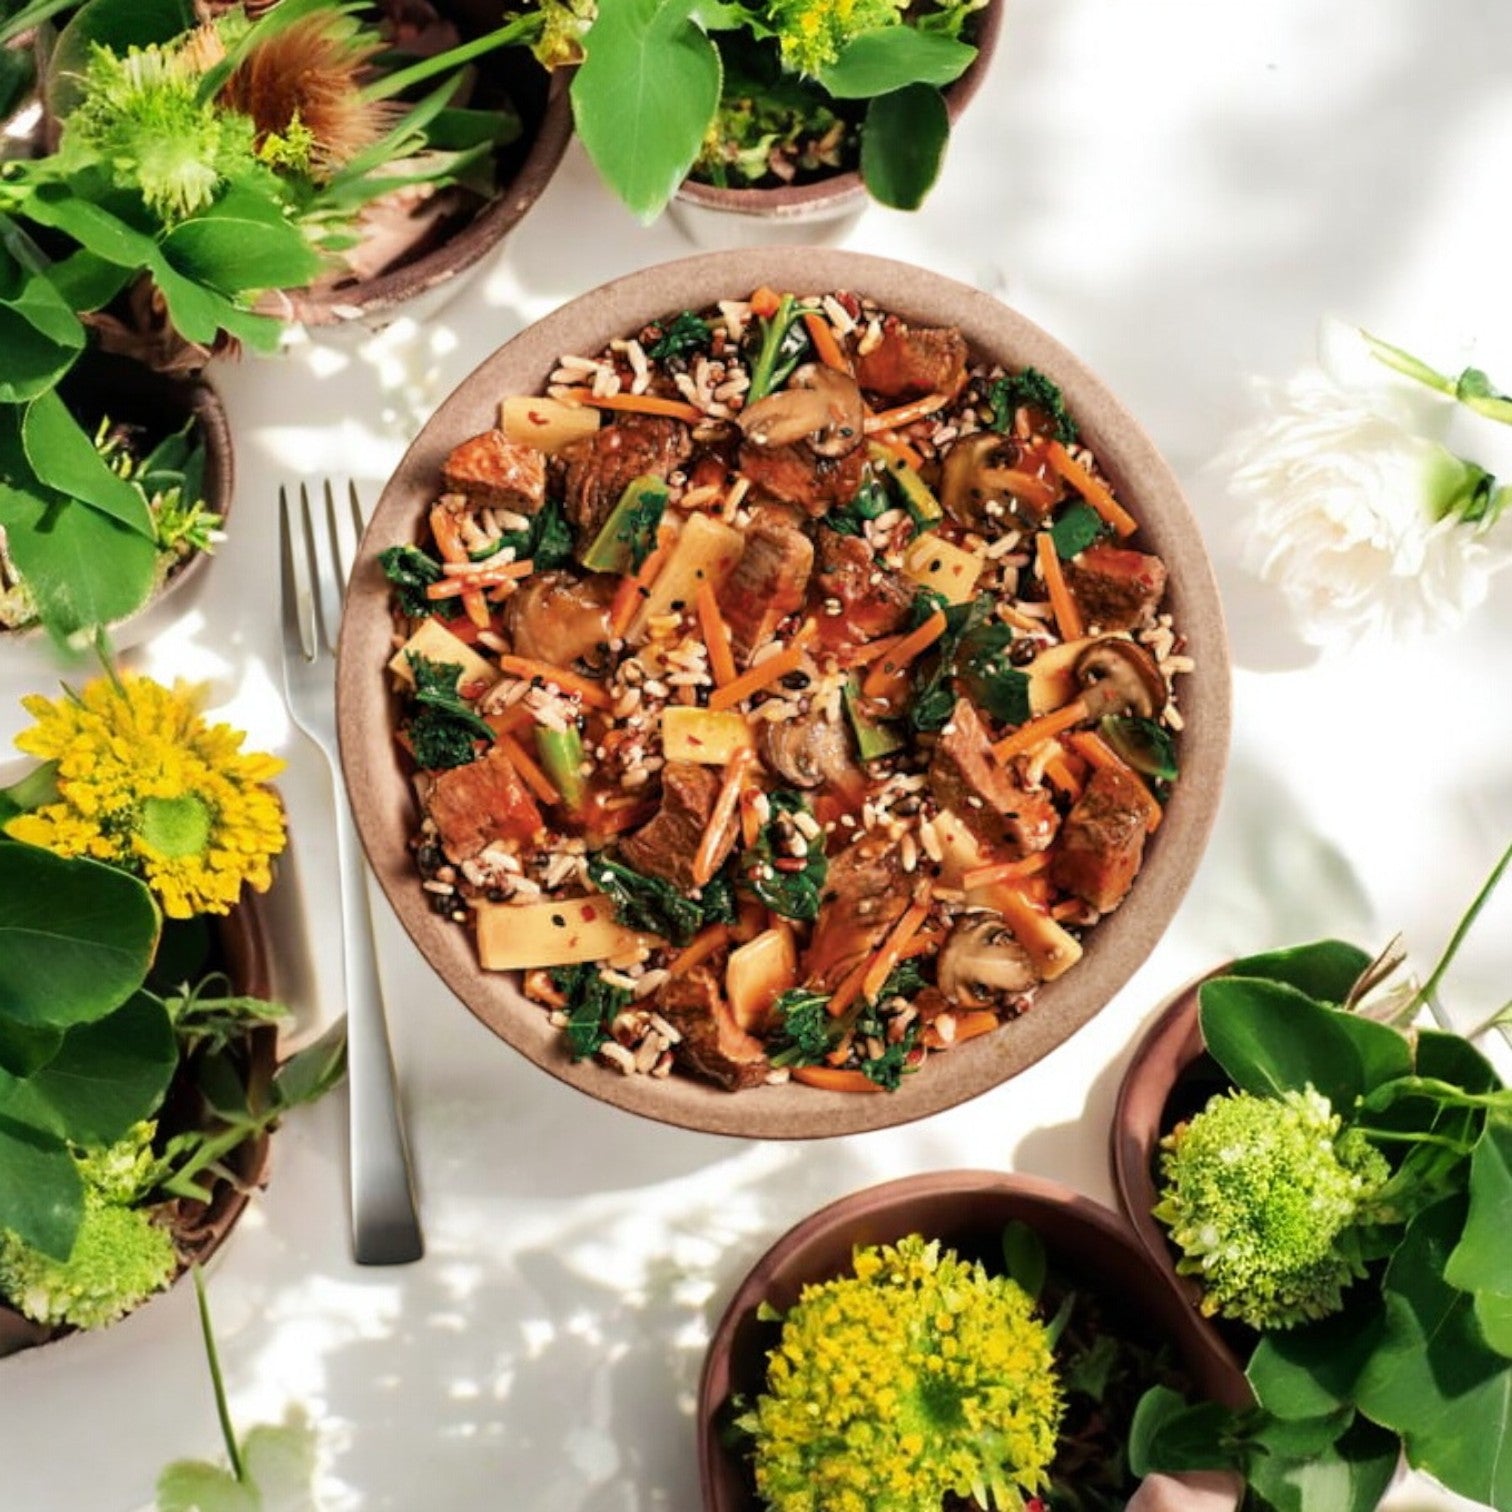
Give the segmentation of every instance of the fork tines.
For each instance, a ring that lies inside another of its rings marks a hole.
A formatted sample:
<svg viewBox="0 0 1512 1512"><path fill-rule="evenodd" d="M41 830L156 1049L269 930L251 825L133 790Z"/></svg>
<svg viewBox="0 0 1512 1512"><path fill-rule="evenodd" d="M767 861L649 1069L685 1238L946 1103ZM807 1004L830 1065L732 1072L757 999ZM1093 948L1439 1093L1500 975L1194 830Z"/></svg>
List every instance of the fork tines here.
<svg viewBox="0 0 1512 1512"><path fill-rule="evenodd" d="M348 481L346 507L338 507L333 483L327 479L322 486L324 510L313 506L308 485L300 483L298 518L293 520L288 488L279 489L280 545L285 651L313 661L320 653L322 645L333 655L337 649L342 599L365 523L356 483Z"/></svg>

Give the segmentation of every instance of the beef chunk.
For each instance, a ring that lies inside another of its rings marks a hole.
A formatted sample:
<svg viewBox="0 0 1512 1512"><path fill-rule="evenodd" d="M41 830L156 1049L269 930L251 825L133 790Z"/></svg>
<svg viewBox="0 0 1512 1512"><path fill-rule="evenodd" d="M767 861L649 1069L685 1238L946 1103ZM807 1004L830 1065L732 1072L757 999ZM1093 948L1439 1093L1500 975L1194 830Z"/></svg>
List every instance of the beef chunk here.
<svg viewBox="0 0 1512 1512"><path fill-rule="evenodd" d="M800 967L806 984L818 991L833 991L861 959L874 953L908 906L914 880L903 871L897 844L881 835L864 835L838 854L830 858L819 918Z"/></svg>
<svg viewBox="0 0 1512 1512"><path fill-rule="evenodd" d="M856 378L862 388L886 400L900 400L937 393L952 397L965 382L968 351L965 339L956 328L910 328L899 325L885 332L880 344L858 360Z"/></svg>
<svg viewBox="0 0 1512 1512"><path fill-rule="evenodd" d="M507 840L532 845L544 830L540 809L505 754L493 747L482 759L437 773L427 796L426 810L439 829L442 848L449 860L456 864L475 857L495 840Z"/></svg>
<svg viewBox="0 0 1512 1512"><path fill-rule="evenodd" d="M975 836L992 845L1007 845L1017 858L1048 848L1055 835L1059 816L1045 793L1021 788L991 754L989 735L974 707L966 698L959 698L935 750L929 772L929 785L938 802L952 810Z"/></svg>
<svg viewBox="0 0 1512 1512"><path fill-rule="evenodd" d="M1064 566L1068 587L1089 626L1106 631L1130 630L1155 611L1165 591L1167 570L1159 557L1102 543L1090 547Z"/></svg>
<svg viewBox="0 0 1512 1512"><path fill-rule="evenodd" d="M1122 902L1141 866L1147 829L1146 806L1137 779L1122 772L1098 769L1066 818L1051 869L1053 884L1084 900L1100 912L1107 912Z"/></svg>
<svg viewBox="0 0 1512 1512"><path fill-rule="evenodd" d="M820 533L818 587L822 597L839 599L843 612L838 617L856 641L866 641L890 634L900 627L911 608L917 589L910 581L878 560L863 539L826 529Z"/></svg>
<svg viewBox="0 0 1512 1512"><path fill-rule="evenodd" d="M497 428L463 442L450 453L442 467L443 484L448 492L463 494L474 505L506 509L532 515L544 504L546 469L544 453L533 447L511 441Z"/></svg>
<svg viewBox="0 0 1512 1512"><path fill-rule="evenodd" d="M692 454L692 442L687 426L669 418L630 415L565 449L565 509L576 530L579 544L584 547L594 539L631 481L643 475L665 478Z"/></svg>
<svg viewBox="0 0 1512 1512"><path fill-rule="evenodd" d="M785 503L796 505L811 517L817 518L850 502L861 486L866 449L859 447L837 458L818 457L804 442L764 447L748 441L740 449L739 466L754 488Z"/></svg>
<svg viewBox="0 0 1512 1512"><path fill-rule="evenodd" d="M685 1069L732 1092L762 1084L770 1068L762 1042L740 1027L721 989L719 979L708 966L699 965L668 981L657 994L656 1009L683 1038L674 1050L675 1058Z"/></svg>
<svg viewBox="0 0 1512 1512"><path fill-rule="evenodd" d="M717 801L721 780L711 768L688 762L670 762L662 769L662 807L653 819L619 845L622 859L635 870L664 880L687 892L694 888L692 866ZM716 866L722 863L735 842L734 827L716 857Z"/></svg>
<svg viewBox="0 0 1512 1512"><path fill-rule="evenodd" d="M734 570L718 592L719 607L731 632L732 648L736 661L742 665L770 639L780 621L802 605L814 561L814 547L789 511L777 508L758 509L746 533L743 551Z"/></svg>

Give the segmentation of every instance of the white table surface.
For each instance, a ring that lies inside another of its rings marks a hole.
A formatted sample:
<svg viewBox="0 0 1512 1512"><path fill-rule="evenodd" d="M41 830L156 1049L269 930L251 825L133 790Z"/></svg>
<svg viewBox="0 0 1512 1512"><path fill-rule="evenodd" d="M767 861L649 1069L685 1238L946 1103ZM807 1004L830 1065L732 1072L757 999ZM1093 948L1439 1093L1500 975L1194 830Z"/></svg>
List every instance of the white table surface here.
<svg viewBox="0 0 1512 1512"><path fill-rule="evenodd" d="M1202 0L1012 0L1000 52L922 218L869 210L846 244L920 263L998 292L1088 359L1146 424L1186 482L1221 575L1237 663L1234 759L1215 839L1185 906L1155 954L1099 1017L1039 1066L973 1104L898 1131L811 1145L742 1144L628 1120L540 1074L474 1022L432 975L379 903L381 948L430 1245L422 1265L361 1271L347 1255L343 1096L293 1117L276 1142L273 1181L214 1268L212 1290L234 1415L246 1426L303 1401L323 1426L328 1506L386 1512L691 1512L699 1505L691 1412L706 1335L745 1268L797 1218L843 1193L900 1174L972 1164L1053 1176L1108 1202L1107 1121L1133 1041L1169 991L1229 955L1337 931L1371 944L1399 928L1430 958L1512 830L1512 709L1504 656L1512 630L1512 578L1466 629L1434 642L1315 662L1287 633L1279 604L1234 566L1232 511L1206 462L1249 408L1248 375L1283 376L1308 356L1323 311L1357 320L1446 367L1472 358L1512 385L1512 220L1505 167L1512 158L1512 11L1500 0L1279 0L1248 7ZM496 261L434 320L220 371L237 433L239 488L234 528L197 608L136 659L156 674L213 679L217 700L260 747L281 749L303 884L286 876L278 932L285 989L309 1024L340 1010L326 778L289 728L277 692L276 486L299 476L353 475L373 493L422 419L480 359L529 321L609 277L689 251L669 225L643 231L606 196L575 146L546 196ZM189 1294L182 1287L113 1330L0 1364L0 1506L7 1512L128 1512L147 1503L162 1463L220 1451ZM1465 960L1463 995L1488 1008L1512 961L1506 908ZM27 657L0 666L0 738L26 723L15 700L56 677ZM1455 1505L1433 1488L1407 1483L1391 1505L1415 1510Z"/></svg>

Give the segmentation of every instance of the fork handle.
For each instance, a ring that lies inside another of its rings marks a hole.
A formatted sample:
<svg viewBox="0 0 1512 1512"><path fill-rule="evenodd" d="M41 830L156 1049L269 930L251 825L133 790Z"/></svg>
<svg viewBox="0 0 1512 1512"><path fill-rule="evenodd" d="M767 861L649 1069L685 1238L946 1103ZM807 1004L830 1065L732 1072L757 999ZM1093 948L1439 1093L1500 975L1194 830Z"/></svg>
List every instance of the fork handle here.
<svg viewBox="0 0 1512 1512"><path fill-rule="evenodd" d="M397 1088L381 990L366 881L366 866L346 799L337 783L336 816L347 1005L351 1221L354 1259L361 1265L397 1265L420 1259L424 1251L408 1149L399 1110Z"/></svg>

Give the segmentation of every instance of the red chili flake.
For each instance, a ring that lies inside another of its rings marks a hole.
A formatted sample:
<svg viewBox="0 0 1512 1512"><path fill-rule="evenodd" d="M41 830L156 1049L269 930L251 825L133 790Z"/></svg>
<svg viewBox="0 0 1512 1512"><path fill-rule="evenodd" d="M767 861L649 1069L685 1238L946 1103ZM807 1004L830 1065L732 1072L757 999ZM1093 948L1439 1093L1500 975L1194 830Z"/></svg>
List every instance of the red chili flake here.
<svg viewBox="0 0 1512 1512"><path fill-rule="evenodd" d="M780 857L773 860L772 865L778 870L790 873L802 872L806 865L806 860L794 857Z"/></svg>
<svg viewBox="0 0 1512 1512"><path fill-rule="evenodd" d="M585 923L594 921L598 917L596 907L591 904L584 904L581 913L581 918Z"/></svg>

